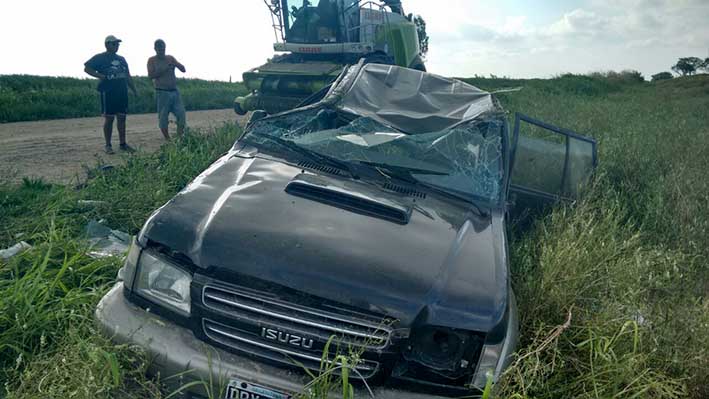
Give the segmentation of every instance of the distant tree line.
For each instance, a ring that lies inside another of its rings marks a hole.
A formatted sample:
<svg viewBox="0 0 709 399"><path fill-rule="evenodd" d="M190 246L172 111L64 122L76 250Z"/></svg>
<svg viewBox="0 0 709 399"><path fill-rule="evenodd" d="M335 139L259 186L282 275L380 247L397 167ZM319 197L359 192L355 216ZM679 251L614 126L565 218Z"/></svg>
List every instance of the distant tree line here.
<svg viewBox="0 0 709 399"><path fill-rule="evenodd" d="M652 75L652 80L653 82L657 81L664 80L672 79L673 77L672 73L668 72L662 72Z"/></svg>
<svg viewBox="0 0 709 399"><path fill-rule="evenodd" d="M682 76L690 76L700 71L704 71L709 72L709 57L703 60L698 57L683 57L678 60L676 64L671 67L672 71ZM652 81L672 79L673 77L672 73L668 72L661 72L652 76Z"/></svg>
<svg viewBox="0 0 709 399"><path fill-rule="evenodd" d="M709 71L709 58L703 60L697 57L685 57L679 59L677 63L673 67L672 65L672 70L679 74L683 76L692 75L701 70Z"/></svg>
<svg viewBox="0 0 709 399"><path fill-rule="evenodd" d="M645 81L645 79L642 74L642 73L636 70L631 70L623 70L619 72L613 71L596 72L592 72L586 75L593 78L602 79L606 80L613 83L628 84L641 83Z"/></svg>
<svg viewBox="0 0 709 399"><path fill-rule="evenodd" d="M427 25L425 21L421 15L417 15L409 14L408 19L414 22L417 32L418 36L421 55L424 60L429 49L429 37L426 30Z"/></svg>

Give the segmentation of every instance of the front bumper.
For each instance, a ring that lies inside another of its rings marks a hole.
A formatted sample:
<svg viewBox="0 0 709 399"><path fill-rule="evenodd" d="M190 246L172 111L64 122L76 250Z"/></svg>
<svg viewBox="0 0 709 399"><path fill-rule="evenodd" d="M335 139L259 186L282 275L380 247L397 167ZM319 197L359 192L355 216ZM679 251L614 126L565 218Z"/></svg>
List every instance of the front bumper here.
<svg viewBox="0 0 709 399"><path fill-rule="evenodd" d="M130 303L123 293L123 282L118 282L102 299L96 309L96 319L103 332L115 342L140 346L146 351L151 361L148 372L152 375L159 375L170 391L174 391L194 382L199 382L181 391L183 397L208 397L222 398L229 380L235 378L282 391L301 393L308 380L306 376L254 361L246 357L236 355L211 346L195 337L192 332ZM373 388L373 392L376 398L389 399L450 399L440 396L421 394L389 388ZM355 398L369 398L367 391L359 388L355 393ZM332 393L333 398L342 397Z"/></svg>

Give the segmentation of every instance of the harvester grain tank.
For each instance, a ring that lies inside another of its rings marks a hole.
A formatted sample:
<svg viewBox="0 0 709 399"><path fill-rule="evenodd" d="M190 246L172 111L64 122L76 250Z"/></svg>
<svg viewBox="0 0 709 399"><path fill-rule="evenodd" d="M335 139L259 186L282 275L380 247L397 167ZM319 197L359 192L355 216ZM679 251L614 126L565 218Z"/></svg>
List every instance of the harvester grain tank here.
<svg viewBox="0 0 709 399"><path fill-rule="evenodd" d="M425 71L415 23L405 13L399 0L264 0L271 14L275 35L274 50L278 53L265 64L243 73L243 81L251 94L235 99L234 108L239 115L258 108L273 113L291 109L332 82L342 71L345 65L354 64L363 58L368 62L397 65Z"/></svg>

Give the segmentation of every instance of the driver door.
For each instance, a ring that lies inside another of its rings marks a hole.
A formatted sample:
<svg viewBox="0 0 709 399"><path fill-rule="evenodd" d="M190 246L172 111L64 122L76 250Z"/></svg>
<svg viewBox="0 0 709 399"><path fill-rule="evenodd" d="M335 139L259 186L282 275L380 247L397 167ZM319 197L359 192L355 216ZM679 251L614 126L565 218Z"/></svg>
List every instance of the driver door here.
<svg viewBox="0 0 709 399"><path fill-rule="evenodd" d="M511 144L509 187L510 212L517 215L542 208L557 201L571 201L578 197L588 183L597 165L597 144L594 139L534 119L517 112Z"/></svg>

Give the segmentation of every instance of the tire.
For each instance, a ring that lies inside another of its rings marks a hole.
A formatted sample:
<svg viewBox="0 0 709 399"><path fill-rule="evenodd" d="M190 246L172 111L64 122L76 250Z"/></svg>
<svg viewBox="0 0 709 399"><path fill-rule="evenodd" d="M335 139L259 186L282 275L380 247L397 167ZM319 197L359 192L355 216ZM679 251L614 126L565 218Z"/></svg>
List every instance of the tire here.
<svg viewBox="0 0 709 399"><path fill-rule="evenodd" d="M241 115L242 116L246 114L247 112L242 108L240 103L236 102L234 102L234 110L237 115Z"/></svg>

